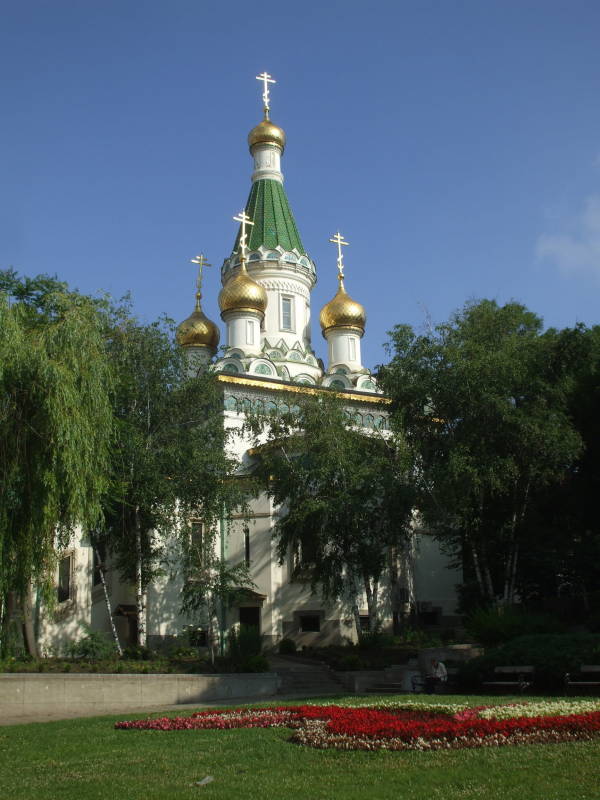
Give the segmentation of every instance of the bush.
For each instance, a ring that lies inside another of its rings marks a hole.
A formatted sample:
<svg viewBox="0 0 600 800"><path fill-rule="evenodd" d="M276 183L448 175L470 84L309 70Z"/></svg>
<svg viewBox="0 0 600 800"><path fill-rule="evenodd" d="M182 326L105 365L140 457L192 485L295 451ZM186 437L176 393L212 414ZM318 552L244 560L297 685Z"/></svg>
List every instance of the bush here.
<svg viewBox="0 0 600 800"><path fill-rule="evenodd" d="M361 633L358 644L359 649L371 649L389 647L394 644L394 637L390 634L384 633L379 630L376 630L372 632L365 632Z"/></svg>
<svg viewBox="0 0 600 800"><path fill-rule="evenodd" d="M269 670L269 661L262 655L261 654L250 656L242 662L240 671L243 672L254 673L265 672Z"/></svg>
<svg viewBox="0 0 600 800"><path fill-rule="evenodd" d="M258 627L247 625L240 625L238 629L232 628L229 633L229 656L234 664L239 665L243 663L252 656L259 655L262 649L262 639Z"/></svg>
<svg viewBox="0 0 600 800"><path fill-rule="evenodd" d="M336 665L336 669L343 671L360 670L364 668L364 663L360 657L356 654L348 654L340 657Z"/></svg>
<svg viewBox="0 0 600 800"><path fill-rule="evenodd" d="M86 624L80 624L85 631L85 635L77 641L70 644L67 648L67 653L68 657L78 660L87 660L94 661L102 659L116 658L117 654L116 645L104 632L94 631Z"/></svg>
<svg viewBox="0 0 600 800"><path fill-rule="evenodd" d="M291 655L297 653L297 648L296 644L292 639L288 638L283 638L279 644L279 653L282 655Z"/></svg>
<svg viewBox="0 0 600 800"><path fill-rule="evenodd" d="M490 650L483 656L468 661L460 667L459 680L461 687L467 690L480 690L482 681L492 674L495 667L504 666L532 665L535 669L534 688L549 691L560 691L563 687L564 673L569 672L577 672L582 664L600 664L600 635L590 634L540 634L519 637Z"/></svg>
<svg viewBox="0 0 600 800"><path fill-rule="evenodd" d="M131 645L123 649L122 658L128 660L149 660L153 658L153 652L147 647L139 645Z"/></svg>
<svg viewBox="0 0 600 800"><path fill-rule="evenodd" d="M498 609L478 609L467 620L465 624L468 633L479 643L485 646L495 645L506 642L520 636L540 634L562 633L565 627L554 617L543 614L535 614L512 608L500 608Z"/></svg>

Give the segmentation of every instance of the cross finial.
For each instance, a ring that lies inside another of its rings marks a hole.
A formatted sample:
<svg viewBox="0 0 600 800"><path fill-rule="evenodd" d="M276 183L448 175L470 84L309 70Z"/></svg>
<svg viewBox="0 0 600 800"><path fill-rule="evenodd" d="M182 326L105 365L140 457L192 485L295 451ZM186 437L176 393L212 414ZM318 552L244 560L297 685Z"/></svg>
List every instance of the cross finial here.
<svg viewBox="0 0 600 800"><path fill-rule="evenodd" d="M197 292L196 294L197 304L201 297L201 289L203 273L203 268L207 266L212 266L207 261L207 260L203 253L200 254L191 259L190 262L198 266L198 271L196 281Z"/></svg>
<svg viewBox="0 0 600 800"><path fill-rule="evenodd" d="M248 216L243 209L237 216L233 217L234 221L241 222L241 230L239 242L239 245L242 267L246 260L247 245L246 238L247 240L246 227L248 225L254 225L249 216Z"/></svg>
<svg viewBox="0 0 600 800"><path fill-rule="evenodd" d="M337 262L338 276L338 280L342 281L344 277L344 271L343 259L342 246L347 246L349 243L345 241L343 235L342 236L339 231L333 236L328 240L337 245L338 253Z"/></svg>
<svg viewBox="0 0 600 800"><path fill-rule="evenodd" d="M268 120L270 108L270 102L269 84L273 84L277 82L266 71L255 77L256 79L263 82L263 93L262 97L265 116Z"/></svg>

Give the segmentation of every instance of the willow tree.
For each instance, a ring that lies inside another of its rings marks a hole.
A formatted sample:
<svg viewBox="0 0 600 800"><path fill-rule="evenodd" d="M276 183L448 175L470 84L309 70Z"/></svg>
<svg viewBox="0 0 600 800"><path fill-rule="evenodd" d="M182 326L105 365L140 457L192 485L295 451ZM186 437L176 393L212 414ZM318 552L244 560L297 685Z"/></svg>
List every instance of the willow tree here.
<svg viewBox="0 0 600 800"><path fill-rule="evenodd" d="M0 591L2 623L2 651L8 651L11 621L20 613L26 624L32 586L39 587L48 602L52 602L57 550L68 543L77 525L85 527L96 524L101 514L101 498L107 488L110 439L113 431L110 398L111 375L104 347L104 321L95 301L67 290L65 285L45 276L20 280L13 271L0 273ZM30 652L35 653L32 625L25 624L25 636Z"/></svg>

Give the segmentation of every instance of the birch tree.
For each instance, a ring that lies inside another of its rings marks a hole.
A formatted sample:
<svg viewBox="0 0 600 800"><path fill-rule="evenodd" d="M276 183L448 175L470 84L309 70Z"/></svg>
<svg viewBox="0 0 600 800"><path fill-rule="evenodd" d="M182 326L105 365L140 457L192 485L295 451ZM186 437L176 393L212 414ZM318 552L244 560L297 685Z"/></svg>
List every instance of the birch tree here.
<svg viewBox="0 0 600 800"><path fill-rule="evenodd" d="M377 630L381 617L383 576L387 569L391 551L401 549L410 535L413 494L405 448L400 437L386 437L379 431L358 429L340 401L323 393L322 397L301 402L296 411L276 417L254 417L248 422L260 446L256 474L281 511L274 532L281 561L291 553L297 578L302 578L330 599L341 599L350 606L360 636L359 601L362 594L366 597L371 632Z"/></svg>
<svg viewBox="0 0 600 800"><path fill-rule="evenodd" d="M517 596L521 546L527 534L527 515L533 493L559 480L581 451L581 440L570 419L568 405L571 374L554 332L542 333L542 320L517 302L499 306L494 301L484 300L468 304L447 322L418 335L408 326L398 326L391 332L391 362L380 371L381 383L393 402L393 422L402 429L414 455L420 508L426 521L449 550L460 559L475 578L481 602L490 605L511 605Z"/></svg>
<svg viewBox="0 0 600 800"><path fill-rule="evenodd" d="M235 465L226 453L222 414L222 399L214 378L209 373L196 378L186 378L182 352L174 342L171 328L166 320L146 325L139 323L126 306L114 310L107 350L116 373L116 385L113 401L116 429L111 468L111 491L105 502L104 539L115 559L117 570L134 586L138 624L138 645L146 645L146 592L149 582L161 571L167 538L186 536L193 519L201 519L207 529L215 529L217 521L239 497L236 484L229 480Z"/></svg>

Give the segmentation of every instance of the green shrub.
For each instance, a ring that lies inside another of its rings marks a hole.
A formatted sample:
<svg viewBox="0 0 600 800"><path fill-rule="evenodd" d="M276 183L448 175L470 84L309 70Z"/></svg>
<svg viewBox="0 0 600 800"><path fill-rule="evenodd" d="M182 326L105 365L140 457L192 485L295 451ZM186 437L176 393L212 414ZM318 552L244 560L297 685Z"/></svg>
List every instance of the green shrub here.
<svg viewBox="0 0 600 800"><path fill-rule="evenodd" d="M384 633L379 630L372 631L361 633L358 644L358 648L368 650L378 648L389 647L394 644L394 637L390 634Z"/></svg>
<svg viewBox="0 0 600 800"><path fill-rule="evenodd" d="M258 654L247 657L242 663L240 671L243 672L254 673L265 672L269 670L269 661L262 655Z"/></svg>
<svg viewBox="0 0 600 800"><path fill-rule="evenodd" d="M343 671L360 670L364 668L364 663L360 657L356 654L348 654L340 657L336 665L336 669Z"/></svg>
<svg viewBox="0 0 600 800"><path fill-rule="evenodd" d="M551 691L561 691L565 672L577 672L581 664L600 664L600 635L592 634L541 634L519 637L497 647L491 649L482 656L471 660L462 665L458 676L461 687L466 690L474 690L481 689L482 681L491 675L496 666L519 666L532 665L535 669L534 686L536 690Z"/></svg>
<svg viewBox="0 0 600 800"><path fill-rule="evenodd" d="M240 625L238 629L232 628L229 633L229 656L233 663L237 665L241 665L251 656L260 655L262 648L262 639L258 627L249 625Z"/></svg>
<svg viewBox="0 0 600 800"><path fill-rule="evenodd" d="M149 660L154 657L154 653L147 647L139 645L129 645L122 650L122 658L128 660Z"/></svg>
<svg viewBox="0 0 600 800"><path fill-rule="evenodd" d="M292 639L288 638L283 638L279 643L279 653L282 655L289 655L297 653L297 648L296 644Z"/></svg>
<svg viewBox="0 0 600 800"><path fill-rule="evenodd" d="M498 609L477 609L466 621L465 626L472 639L485 646L496 645L521 636L540 634L562 633L565 627L554 617L543 614L535 614L512 608L500 608Z"/></svg>
<svg viewBox="0 0 600 800"><path fill-rule="evenodd" d="M102 659L106 659L117 656L116 644L105 633L93 630L86 624L81 623L81 627L85 630L85 635L77 641L70 644L67 649L68 656L76 660L87 660L94 661Z"/></svg>
<svg viewBox="0 0 600 800"><path fill-rule="evenodd" d="M407 625L403 630L401 634L393 637L393 644L400 647L409 647L417 649L432 647L438 647L442 645L442 640L439 635L430 633L419 628L413 628Z"/></svg>

